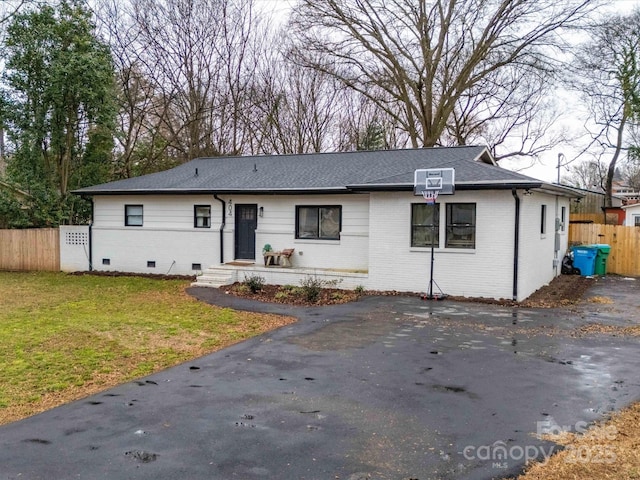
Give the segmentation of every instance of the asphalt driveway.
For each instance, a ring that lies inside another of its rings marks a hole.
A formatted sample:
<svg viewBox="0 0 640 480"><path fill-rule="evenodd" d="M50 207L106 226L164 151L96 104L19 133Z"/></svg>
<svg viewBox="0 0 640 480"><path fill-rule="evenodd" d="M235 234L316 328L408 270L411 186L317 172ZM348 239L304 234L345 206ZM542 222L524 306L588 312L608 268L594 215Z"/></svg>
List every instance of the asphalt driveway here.
<svg viewBox="0 0 640 480"><path fill-rule="evenodd" d="M637 373L640 357L639 339L588 332L582 327L597 322L621 326L638 323L638 282L607 277L594 288L595 294L612 296L616 304L586 304L576 310L529 310L468 303L426 302L414 297L369 297L355 303L328 307L304 308L259 304L225 295L214 289L195 288L190 291L201 300L240 309L297 315L299 322L171 369L0 428L0 479L351 479L490 479L518 473L527 457L544 458L554 447L532 436L537 432L562 428L574 430L640 398L640 383Z"/></svg>

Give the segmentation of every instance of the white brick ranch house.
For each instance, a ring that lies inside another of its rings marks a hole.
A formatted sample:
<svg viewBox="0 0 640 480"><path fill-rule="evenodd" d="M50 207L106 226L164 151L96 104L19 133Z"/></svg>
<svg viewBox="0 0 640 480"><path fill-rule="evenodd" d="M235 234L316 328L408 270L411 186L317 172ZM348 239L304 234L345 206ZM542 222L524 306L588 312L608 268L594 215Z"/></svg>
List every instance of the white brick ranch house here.
<svg viewBox="0 0 640 480"><path fill-rule="evenodd" d="M550 184L498 167L486 148L477 146L295 155L199 158L167 171L80 189L74 193L92 198L93 220L88 233L89 269L148 273L201 274L200 283L216 278L219 285L244 279L245 274L259 274L269 283L297 285L307 274L342 279L341 288L425 292L428 287L432 228L435 233L434 280L444 293L461 296L524 299L560 273L560 261L567 248L567 228L570 197L578 196L574 190ZM413 193L414 170L425 168L455 168L455 194L439 197L434 207ZM294 249L291 268L264 266L262 250L267 243L275 250Z"/></svg>

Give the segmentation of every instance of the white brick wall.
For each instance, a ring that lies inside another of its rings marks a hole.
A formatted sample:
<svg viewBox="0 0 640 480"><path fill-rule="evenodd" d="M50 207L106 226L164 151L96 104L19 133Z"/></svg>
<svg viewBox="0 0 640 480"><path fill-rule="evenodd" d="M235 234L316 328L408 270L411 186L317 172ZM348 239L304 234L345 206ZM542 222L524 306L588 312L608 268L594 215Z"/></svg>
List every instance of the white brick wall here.
<svg viewBox="0 0 640 480"><path fill-rule="evenodd" d="M565 230L560 232L560 249L557 255L557 267L554 269L555 247L556 197L535 191L532 195L523 195L520 191L521 203L521 215L519 277L519 298L524 299L541 287L549 283L560 271L562 259L567 250L568 240L568 225L569 199L558 196L558 204L557 215L560 219L562 205L567 209ZM542 204L546 205L546 233L541 235L541 208Z"/></svg>
<svg viewBox="0 0 640 480"><path fill-rule="evenodd" d="M476 202L476 246L475 250L439 248L435 250L434 279L445 294L475 297L498 297L511 298L512 290L514 202L510 191L488 191L474 192L458 191L454 196L440 196L440 245L444 248L446 203ZM428 289L430 261L430 248L411 248L411 203L423 202L422 198L414 196L410 193L374 193L371 197L371 234L369 287L374 289L424 292Z"/></svg>

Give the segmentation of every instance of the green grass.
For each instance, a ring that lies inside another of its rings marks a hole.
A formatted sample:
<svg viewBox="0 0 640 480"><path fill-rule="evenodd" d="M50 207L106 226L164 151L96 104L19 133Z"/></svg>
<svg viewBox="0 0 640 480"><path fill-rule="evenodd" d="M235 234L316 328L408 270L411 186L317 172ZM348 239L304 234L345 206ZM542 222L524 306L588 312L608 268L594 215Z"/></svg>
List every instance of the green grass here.
<svg viewBox="0 0 640 480"><path fill-rule="evenodd" d="M18 273L0 272L0 411L1 424L90 393L182 362L289 322L281 317L251 314L213 307L197 301L183 293L188 282L181 280L160 280L137 277L76 276L59 273Z"/></svg>

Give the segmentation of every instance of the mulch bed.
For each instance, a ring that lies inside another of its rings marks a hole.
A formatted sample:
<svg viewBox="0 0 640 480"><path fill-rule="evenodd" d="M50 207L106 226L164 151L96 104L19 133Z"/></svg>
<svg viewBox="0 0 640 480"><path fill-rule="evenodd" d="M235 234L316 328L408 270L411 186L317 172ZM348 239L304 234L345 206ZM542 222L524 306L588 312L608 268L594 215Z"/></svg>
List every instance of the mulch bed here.
<svg viewBox="0 0 640 480"><path fill-rule="evenodd" d="M322 289L316 302L309 302L301 292L299 288L289 286L285 287L276 285L264 285L260 291L253 293L246 288L241 282L229 286L221 287L226 293L245 298L261 301L301 306L315 306L345 303L358 300L362 295L407 296L419 296L419 293L388 291L371 291L357 292L332 288ZM510 299L475 298L451 296L445 297L450 300L502 305L507 306L519 306L531 308L558 308L573 305L579 302L588 288L596 281L592 278L575 275L562 275L557 277L548 285L541 288L535 292L527 299L521 302L515 302Z"/></svg>
<svg viewBox="0 0 640 480"><path fill-rule="evenodd" d="M258 291L253 293L249 290L241 283L236 283L232 285L220 287L227 293L240 297L261 301L293 305L296 306L313 306L339 304L355 301L363 294L350 290L345 290L330 288L325 288L321 289L316 301L312 302L306 299L305 296L299 287L285 287L277 285L265 285Z"/></svg>

